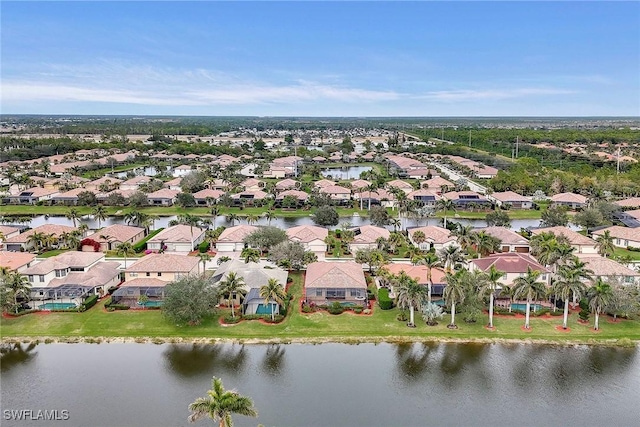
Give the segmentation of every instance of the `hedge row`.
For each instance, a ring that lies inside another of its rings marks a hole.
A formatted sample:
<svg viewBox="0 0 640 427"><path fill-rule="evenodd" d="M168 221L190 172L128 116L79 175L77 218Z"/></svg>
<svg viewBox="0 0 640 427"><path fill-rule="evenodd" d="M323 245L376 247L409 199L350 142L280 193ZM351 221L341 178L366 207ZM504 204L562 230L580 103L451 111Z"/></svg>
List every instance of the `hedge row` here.
<svg viewBox="0 0 640 427"><path fill-rule="evenodd" d="M381 309L384 310L388 310L392 308L393 306L393 302L391 298L389 296L389 290L386 288L380 288L378 292L378 303Z"/></svg>
<svg viewBox="0 0 640 427"><path fill-rule="evenodd" d="M81 311L85 311L94 306L98 301L98 295L92 295L87 298L86 298L81 306L83 309L81 307Z"/></svg>
<svg viewBox="0 0 640 427"><path fill-rule="evenodd" d="M142 252L146 249L146 245L147 241L156 235L164 229L165 228L160 228L158 229L153 231L147 235L144 239L137 243L132 246L134 251L138 253Z"/></svg>

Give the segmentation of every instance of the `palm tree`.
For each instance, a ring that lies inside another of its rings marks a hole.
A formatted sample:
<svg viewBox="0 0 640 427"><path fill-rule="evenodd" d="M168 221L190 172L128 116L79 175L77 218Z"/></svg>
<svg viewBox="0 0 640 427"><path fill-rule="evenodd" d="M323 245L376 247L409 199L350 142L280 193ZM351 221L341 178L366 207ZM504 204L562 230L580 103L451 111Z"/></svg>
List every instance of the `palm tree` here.
<svg viewBox="0 0 640 427"><path fill-rule="evenodd" d="M127 266L127 257L135 254L135 252L133 248L133 245L129 242L123 242L116 247L116 251L117 255L122 256L123 256L125 260L124 267L126 270Z"/></svg>
<svg viewBox="0 0 640 427"><path fill-rule="evenodd" d="M538 279L541 273L537 270L533 270L528 266L525 276L518 277L513 282L514 289L513 291L515 299L522 298L526 298L526 306L525 329L530 329L530 305L532 301L542 297L545 293L545 286L543 282L539 282Z"/></svg>
<svg viewBox="0 0 640 427"><path fill-rule="evenodd" d="M237 221L239 220L239 216L238 215L234 213L231 213L226 216L226 220L231 223L232 227L233 226L235 225L235 221Z"/></svg>
<svg viewBox="0 0 640 427"><path fill-rule="evenodd" d="M80 215L77 209L73 208L72 208L65 214L66 218L72 220L74 228L75 227L77 226L77 220L81 219L80 218Z"/></svg>
<svg viewBox="0 0 640 427"><path fill-rule="evenodd" d="M269 227L271 225L271 221L277 218L277 216L273 211L267 210L268 211L264 212L263 217L267 219Z"/></svg>
<svg viewBox="0 0 640 427"><path fill-rule="evenodd" d="M456 267L456 266L464 261L464 256L460 247L456 245L450 245L445 247L444 247L438 251L437 255L441 259L445 269L449 272Z"/></svg>
<svg viewBox="0 0 640 427"><path fill-rule="evenodd" d="M374 181L366 187L366 189L368 192L368 209L370 212L371 208L371 193L378 190L379 188L378 182ZM362 209L362 204L361 206L361 211Z"/></svg>
<svg viewBox="0 0 640 427"><path fill-rule="evenodd" d="M206 262L210 261L211 260L211 256L207 253L198 253L197 255L201 262L203 266L203 275L206 271Z"/></svg>
<svg viewBox="0 0 640 427"><path fill-rule="evenodd" d="M567 329L569 305L569 300L572 296L577 299L581 297L585 293L586 287L582 281L583 279L590 280L592 272L586 268L586 264L578 260L574 260L572 263L560 266L558 273L558 278L553 285L553 290L556 296L564 301L564 306L563 329Z"/></svg>
<svg viewBox="0 0 640 427"><path fill-rule="evenodd" d="M29 301L30 297L31 286L26 276L24 276L16 271L9 274L3 277L3 280L7 289L8 289L10 294L13 298L15 313L17 314L19 310L18 298L21 297L27 301Z"/></svg>
<svg viewBox="0 0 640 427"><path fill-rule="evenodd" d="M411 237L414 243L419 247L420 247L420 245L426 241L426 237L423 231L417 230L419 231L415 231Z"/></svg>
<svg viewBox="0 0 640 427"><path fill-rule="evenodd" d="M216 226L216 217L220 215L221 211L220 207L216 206L212 206L210 210L210 213L213 217L213 227L215 230Z"/></svg>
<svg viewBox="0 0 640 427"><path fill-rule="evenodd" d="M613 255L615 249L614 242L614 238L611 234L609 230L605 230L602 235L597 236L596 239L597 245L596 245L598 252L601 256L606 257Z"/></svg>
<svg viewBox="0 0 640 427"><path fill-rule="evenodd" d="M479 287L481 294L485 295L488 294L489 296L489 320L488 327L493 329L493 321L494 299L496 289L499 285L499 281L504 274L504 272L497 270L495 266L491 265L490 269L484 273L483 278L481 282Z"/></svg>
<svg viewBox="0 0 640 427"><path fill-rule="evenodd" d="M450 200L445 198L442 198L436 202L436 210L442 210L444 214L444 228L447 228L447 212L451 210L456 212L456 207L454 203Z"/></svg>
<svg viewBox="0 0 640 427"><path fill-rule="evenodd" d="M403 270L396 279L397 293L397 301L399 306L404 308L408 306L410 311L410 322L408 326L415 327L414 318L414 307L421 307L427 295L427 288L421 285L414 279L408 276Z"/></svg>
<svg viewBox="0 0 640 427"><path fill-rule="evenodd" d="M260 261L260 251L256 249L250 248L246 248L241 251L241 256L247 264L251 262L256 262L256 263Z"/></svg>
<svg viewBox="0 0 640 427"><path fill-rule="evenodd" d="M390 218L388 223L394 227L394 232L397 232L398 228L402 227L401 226L401 221L397 218Z"/></svg>
<svg viewBox="0 0 640 427"><path fill-rule="evenodd" d="M275 278L270 278L267 283L260 288L260 295L264 300L265 305L269 305L271 301L274 301L280 305L282 305L286 297L286 294L283 287ZM271 304L271 318L273 322L275 319L275 315L274 310L275 304Z"/></svg>
<svg viewBox="0 0 640 427"><path fill-rule="evenodd" d="M101 228L101 222L107 219L107 212L106 208L102 205L98 205L93 209L92 214L94 219L98 221L98 228Z"/></svg>
<svg viewBox="0 0 640 427"><path fill-rule="evenodd" d="M428 292L427 297L427 301L431 304L431 296L433 283L432 276L432 269L442 266L438 257L438 256L433 253L428 253L422 257L418 262L418 264L426 266L427 270Z"/></svg>
<svg viewBox="0 0 640 427"><path fill-rule="evenodd" d="M254 224L258 221L259 217L257 215L253 214L250 214L246 216L245 219L246 220L248 225Z"/></svg>
<svg viewBox="0 0 640 427"><path fill-rule="evenodd" d="M241 395L235 391L228 391L224 389L222 381L220 378L213 377L212 384L212 389L207 392L207 396L199 398L189 405L189 410L193 412L188 418L189 422L194 422L204 417L209 417L215 422L219 422L219 427L233 427L232 414L238 414L253 417L257 417L258 413L253 406L253 402L250 398Z"/></svg>
<svg viewBox="0 0 640 427"><path fill-rule="evenodd" d="M472 225L466 226L458 224L457 228L452 234L456 236L458 245L460 245L463 250L465 250L474 243L474 234Z"/></svg>
<svg viewBox="0 0 640 427"><path fill-rule="evenodd" d="M599 330L599 316L606 306L610 304L614 296L611 286L598 277L592 287L588 289L587 296L590 309L595 313L595 318L594 329Z"/></svg>
<svg viewBox="0 0 640 427"><path fill-rule="evenodd" d="M234 294L238 296L242 296L247 293L244 288L245 284L244 279L235 272L230 272L224 280L220 282L220 294L228 294L228 302L231 309L232 317L235 317L234 308Z"/></svg>
<svg viewBox="0 0 640 427"><path fill-rule="evenodd" d="M466 270L459 270L452 274L449 272L446 273L446 281L447 285L444 289L443 296L446 302L451 308L451 323L447 326L450 328L456 328L455 321L455 316L456 304L461 304L464 300L466 295L465 290L465 283L467 279L468 271Z"/></svg>
<svg viewBox="0 0 640 427"><path fill-rule="evenodd" d="M42 232L34 231L27 239L27 243L33 245L34 248L37 253L41 248L43 244L44 238L44 233Z"/></svg>
<svg viewBox="0 0 640 427"><path fill-rule="evenodd" d="M473 233L472 238L477 251L479 256L487 256L498 251L500 247L500 241L496 238L488 234L484 230L479 232Z"/></svg>
<svg viewBox="0 0 640 427"><path fill-rule="evenodd" d="M404 242L405 244L405 239L403 235L399 232L395 232L390 234L388 241L390 248L390 252L394 254L398 246L401 246Z"/></svg>

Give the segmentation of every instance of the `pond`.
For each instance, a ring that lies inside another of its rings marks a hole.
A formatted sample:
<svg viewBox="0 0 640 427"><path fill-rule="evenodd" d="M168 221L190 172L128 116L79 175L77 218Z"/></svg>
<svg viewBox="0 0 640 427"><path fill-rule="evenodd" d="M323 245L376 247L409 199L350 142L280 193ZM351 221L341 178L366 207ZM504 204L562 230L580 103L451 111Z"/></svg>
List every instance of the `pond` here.
<svg viewBox="0 0 640 427"><path fill-rule="evenodd" d="M526 344L456 344L434 343L399 345L386 344L258 345L126 344L21 344L3 353L1 368L2 382L1 397L3 410L68 410L69 420L55 422L3 420L2 426L134 426L138 427L187 426L188 405L210 389L212 375L222 378L225 387L252 398L259 413L258 419L234 416L236 426L331 426L469 426L492 425L534 426L547 425L580 426L637 426L637 400L640 395L640 362L637 348L615 348L584 346L549 346ZM211 425L210 421L200 421L197 425Z"/></svg>
<svg viewBox="0 0 640 427"><path fill-rule="evenodd" d="M143 168L141 167L135 168L129 171L118 172L114 175L120 179L127 179L128 173L133 171L137 175L142 175L151 177L155 176L160 172L153 166L148 166ZM166 171L171 171L171 166L166 166Z"/></svg>
<svg viewBox="0 0 640 427"><path fill-rule="evenodd" d="M362 172L367 172L372 170L372 167L366 166L346 166L342 167L335 167L327 168L321 171L321 174L326 178L336 180L340 180L359 179Z"/></svg>

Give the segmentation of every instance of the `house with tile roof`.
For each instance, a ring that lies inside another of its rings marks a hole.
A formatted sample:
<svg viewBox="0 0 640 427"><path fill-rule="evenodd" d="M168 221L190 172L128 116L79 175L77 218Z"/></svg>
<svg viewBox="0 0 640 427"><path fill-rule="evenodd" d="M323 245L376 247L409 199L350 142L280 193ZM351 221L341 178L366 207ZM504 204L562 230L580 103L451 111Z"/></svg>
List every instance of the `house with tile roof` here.
<svg viewBox="0 0 640 427"><path fill-rule="evenodd" d="M480 270L486 273L492 265L498 270L504 273L502 277L497 281L503 285L512 286L515 279L519 277L523 277L529 269L540 272L539 281L544 283L549 287L551 276L550 271L540 264L531 256L527 254L513 252L493 254L486 257L471 260L468 264L470 271Z"/></svg>
<svg viewBox="0 0 640 427"><path fill-rule="evenodd" d="M21 229L17 227L10 226L0 225L0 249L3 249L5 240L19 235Z"/></svg>
<svg viewBox="0 0 640 427"><path fill-rule="evenodd" d="M435 177L421 182L421 188L425 188L434 190L439 195L443 193L455 189L455 184L441 177Z"/></svg>
<svg viewBox="0 0 640 427"><path fill-rule="evenodd" d="M248 246L244 243L244 239L253 232L258 230L258 227L250 225L243 225L245 224L226 228L221 234L216 242L216 248L218 252L228 256L231 253L235 253L239 254L244 248Z"/></svg>
<svg viewBox="0 0 640 427"><path fill-rule="evenodd" d="M55 195L59 194L59 190L49 188L33 187L5 197L4 197L9 204L28 204L32 205L41 202L47 201L52 199Z"/></svg>
<svg viewBox="0 0 640 427"><path fill-rule="evenodd" d="M503 206L507 207L507 206L511 209L529 209L533 208L533 204L532 200L526 197L512 191L506 191L504 192L494 192L487 196L488 199L492 201L498 206L502 207Z"/></svg>
<svg viewBox="0 0 640 427"><path fill-rule="evenodd" d="M422 227L417 227L408 229L409 241L415 246L424 251L429 251L433 249L437 251L450 246L457 246L457 239L451 232L451 231L445 228L437 226L426 226ZM419 231L422 232L425 238L424 242L416 242L415 237L415 233Z"/></svg>
<svg viewBox="0 0 640 427"><path fill-rule="evenodd" d="M339 185L328 185L330 186L325 186L319 189L319 192L328 196L332 201L337 202L344 203L348 202L351 198L351 191L349 188L343 187Z"/></svg>
<svg viewBox="0 0 640 427"><path fill-rule="evenodd" d="M171 206L175 203L177 195L181 192L177 190L171 190L167 188L163 188L161 189L147 194L148 204L154 206Z"/></svg>
<svg viewBox="0 0 640 427"><path fill-rule="evenodd" d="M570 245L575 248L575 253L590 253L594 254L598 253L597 248L597 243L592 239L563 226L558 226L554 227L551 227L532 229L531 232L533 236L545 233L553 233L556 237L561 235L566 237Z"/></svg>
<svg viewBox="0 0 640 427"><path fill-rule="evenodd" d="M489 227L481 228L477 231L483 231L487 234L496 238L501 242L500 247L501 252L509 252L530 253L530 247L528 239L513 231L505 227L493 226Z"/></svg>
<svg viewBox="0 0 640 427"><path fill-rule="evenodd" d="M626 199L620 200L613 202L615 204L619 206L624 209L636 209L640 208L640 197L632 197Z"/></svg>
<svg viewBox="0 0 640 427"><path fill-rule="evenodd" d="M381 267L394 275L398 275L403 272L423 286L429 286L428 273L428 268L424 265L415 265L403 263L391 263ZM446 274L441 268L431 268L431 280L433 284L431 288L431 296L442 296L446 283ZM391 293L395 293L392 289Z"/></svg>
<svg viewBox="0 0 640 427"><path fill-rule="evenodd" d="M120 224L113 224L97 231L88 237L100 243L100 250L104 252L107 251L116 250L119 245L126 242L126 243L135 244L145 238L145 228L131 226ZM90 250L94 250L92 246Z"/></svg>
<svg viewBox="0 0 640 427"><path fill-rule="evenodd" d="M625 248L629 247L640 248L640 228L633 228L618 226L612 226L592 232L594 239L598 236L602 235L608 230L610 234L614 239L613 244L617 247Z"/></svg>
<svg viewBox="0 0 640 427"><path fill-rule="evenodd" d="M7 268L10 272L15 271L21 273L26 269L30 267L36 258L34 254L29 253L25 252L18 252L0 251L0 267Z"/></svg>
<svg viewBox="0 0 640 427"><path fill-rule="evenodd" d="M592 275L594 280L600 278L605 281L613 280L618 281L622 284L627 285L640 285L640 272L633 270L610 258L606 258L596 254L577 254L577 256L581 261L585 263L587 268L593 272ZM588 284L594 283L591 280Z"/></svg>
<svg viewBox="0 0 640 427"><path fill-rule="evenodd" d="M361 305L366 304L366 294L367 286L362 266L352 261L344 262L316 262L308 265L306 272L304 286L304 293L306 301L321 305L328 305L336 301L341 302L350 302Z"/></svg>
<svg viewBox="0 0 640 427"><path fill-rule="evenodd" d="M26 231L23 233L16 235L5 240L5 249L8 251L28 251L33 249L34 247L33 243L29 241L30 237L35 233L41 233L47 235L52 235L56 238L60 238L65 233L69 233L78 229L76 227L54 224L45 224Z"/></svg>
<svg viewBox="0 0 640 427"><path fill-rule="evenodd" d="M313 225L304 225L288 228L286 232L289 241L301 243L305 250L311 251L316 254L319 260L324 259L327 251L327 244L324 242L328 235L328 229Z"/></svg>
<svg viewBox="0 0 640 427"><path fill-rule="evenodd" d="M361 249L373 249L377 248L377 239L382 238L389 239L391 233L386 228L369 225L363 225L365 226L354 227L350 229L354 231L354 239L349 245L350 252L355 254L355 252Z"/></svg>
<svg viewBox="0 0 640 427"><path fill-rule="evenodd" d="M147 249L154 251L189 253L201 243L205 240L205 230L198 227L193 227L183 224L179 224L165 229L147 241Z"/></svg>
<svg viewBox="0 0 640 427"><path fill-rule="evenodd" d="M175 281L187 276L198 274L198 268L200 261L198 257L183 255L184 254L160 253L154 253L142 257L125 269L125 282L139 278L153 278L167 282Z"/></svg>
<svg viewBox="0 0 640 427"><path fill-rule="evenodd" d="M588 199L584 196L577 194L569 192L565 192L554 195L550 198L552 205L556 205L565 206L571 209L575 209L582 208L586 207Z"/></svg>
<svg viewBox="0 0 640 427"><path fill-rule="evenodd" d="M218 200L223 196L224 196L225 192L220 190L204 189L192 194L198 206L212 206L217 203Z"/></svg>

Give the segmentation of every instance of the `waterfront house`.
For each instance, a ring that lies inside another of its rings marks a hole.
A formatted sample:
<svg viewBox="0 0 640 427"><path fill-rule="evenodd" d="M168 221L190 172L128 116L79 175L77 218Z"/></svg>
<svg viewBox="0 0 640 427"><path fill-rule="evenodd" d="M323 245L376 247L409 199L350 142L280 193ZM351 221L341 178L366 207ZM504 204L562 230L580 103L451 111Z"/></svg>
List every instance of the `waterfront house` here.
<svg viewBox="0 0 640 427"><path fill-rule="evenodd" d="M386 228L369 225L365 225L363 226L351 228L354 233L354 239L349 245L349 249L351 253L355 253L357 250L364 249L375 249L378 245L377 240L380 238L389 239L391 233Z"/></svg>
<svg viewBox="0 0 640 427"><path fill-rule="evenodd" d="M551 198L551 205L565 206L571 209L577 209L586 207L588 199L584 196L577 194L569 192L554 194Z"/></svg>
<svg viewBox="0 0 640 427"><path fill-rule="evenodd" d="M184 253L188 253L204 241L205 235L205 230L198 227L193 227L189 225L179 224L165 229L147 241L147 249L153 251L179 252Z"/></svg>
<svg viewBox="0 0 640 427"><path fill-rule="evenodd" d="M585 263L587 268L592 271L593 281L588 282L591 284L598 278L600 278L606 282L612 280L617 281L624 285L640 285L640 272L631 269L612 259L603 257L597 254L577 254L577 256L581 261Z"/></svg>
<svg viewBox="0 0 640 427"><path fill-rule="evenodd" d="M441 198L435 190L427 189L420 189L408 193L407 198L414 201L419 205L425 207L430 207L435 208L437 201Z"/></svg>
<svg viewBox="0 0 640 427"><path fill-rule="evenodd" d="M198 206L211 206L217 203L221 197L225 194L224 191L218 190L208 189L204 189L192 194Z"/></svg>
<svg viewBox="0 0 640 427"><path fill-rule="evenodd" d="M8 239L19 235L20 233L20 228L16 227L0 225L0 249L4 249L4 242Z"/></svg>
<svg viewBox="0 0 640 427"><path fill-rule="evenodd" d="M532 200L526 197L512 191L507 191L503 192L495 192L486 197L500 207L507 207L513 209L530 209L534 206Z"/></svg>
<svg viewBox="0 0 640 427"><path fill-rule="evenodd" d="M176 281L188 276L198 274L198 269L200 261L198 257L189 256L181 254L159 253L153 253L142 257L125 269L125 282L139 278L155 278L167 282L171 282Z"/></svg>
<svg viewBox="0 0 640 427"><path fill-rule="evenodd" d="M402 263L391 263L381 267L394 275L399 275L403 272L418 282L419 285L425 286L429 286L428 273L428 268L424 265L414 265ZM431 292L432 296L442 296L446 283L446 274L441 268L431 268L431 275L432 284ZM394 289L392 289L390 293L395 294Z"/></svg>
<svg viewBox="0 0 640 427"><path fill-rule="evenodd" d="M409 229L408 234L410 242L415 246L424 251L436 250L437 251L450 246L457 245L457 241L456 236L452 235L451 231L445 228L437 226L425 226L423 227L418 227ZM424 234L424 241L417 242L415 238L415 233L419 231Z"/></svg>
<svg viewBox="0 0 640 427"><path fill-rule="evenodd" d="M304 290L304 294L307 301L320 305L328 305L335 301L355 303L355 304L364 305L366 300L366 292L367 286L362 266L352 261L344 262L316 262L308 265L305 277Z"/></svg>
<svg viewBox="0 0 640 427"><path fill-rule="evenodd" d="M388 181L390 182L386 183L386 188L390 191L392 191L394 187L395 188L399 190L401 190L407 194L411 193L414 189L414 188L411 184L407 182L402 180L396 179L397 180Z"/></svg>
<svg viewBox="0 0 640 427"><path fill-rule="evenodd" d="M51 236L55 239L59 239L63 233L70 233L78 229L77 228L69 226L53 224L45 224L29 230L28 230L23 233L16 235L5 240L5 249L8 251L28 251L34 248L34 244L29 240L32 235L36 233L40 233L44 235ZM54 243L54 248L58 245Z"/></svg>
<svg viewBox="0 0 640 427"><path fill-rule="evenodd" d="M325 254L327 250L327 244L324 242L328 235L328 229L313 225L304 225L300 226L292 227L286 230L287 237L292 242L296 242L301 243L304 249L312 252L317 255L318 259L321 260L325 258Z"/></svg>
<svg viewBox="0 0 640 427"><path fill-rule="evenodd" d="M483 231L487 234L496 238L501 242L500 247L501 252L511 252L528 253L530 249L529 241L524 237L517 233L505 227L493 226L479 229L478 231Z"/></svg>
<svg viewBox="0 0 640 427"><path fill-rule="evenodd" d="M445 199L451 200L453 202L457 209L469 209L472 205L477 205L477 207L489 207L491 203L488 199L478 193L471 191L452 191L446 193L442 195Z"/></svg>
<svg viewBox="0 0 640 427"><path fill-rule="evenodd" d="M498 270L504 273L502 277L497 281L503 285L512 286L515 279L526 275L529 268L532 270L541 272L538 280L549 287L551 276L550 271L540 264L534 258L527 254L513 252L493 254L486 257L471 260L468 264L470 271L480 270L486 273L492 265Z"/></svg>
<svg viewBox="0 0 640 427"><path fill-rule="evenodd" d="M145 229L143 228L119 224L115 224L102 228L92 235L88 237L100 243L100 250L104 252L107 251L116 250L119 245L126 242L133 245L145 238Z"/></svg>
<svg viewBox="0 0 640 427"><path fill-rule="evenodd" d="M35 259L35 255L30 253L24 252L18 252L0 251L0 267L6 268L10 272L15 272L22 273L23 271L31 266Z"/></svg>
<svg viewBox="0 0 640 427"><path fill-rule="evenodd" d="M33 205L39 202L44 202L52 199L56 195L60 192L56 189L36 187L33 187L22 191L18 192L20 193L10 195L5 198L9 204L14 204Z"/></svg>
<svg viewBox="0 0 640 427"><path fill-rule="evenodd" d="M640 197L632 197L626 199L620 200L613 202L615 204L619 206L623 209L636 209L640 208Z"/></svg>
<svg viewBox="0 0 640 427"><path fill-rule="evenodd" d="M347 188L337 185L328 185L330 186L325 186L319 189L319 192L328 196L332 201L337 202L342 204L346 203L350 200L351 196L351 190Z"/></svg>
<svg viewBox="0 0 640 427"><path fill-rule="evenodd" d="M94 194L96 193L94 191L79 187L65 192L59 193L51 197L51 203L58 204L72 206L78 205L78 199L79 201L78 194L86 192Z"/></svg>
<svg viewBox="0 0 640 427"><path fill-rule="evenodd" d="M154 192L147 194L148 204L154 206L171 206L175 203L177 195L181 192L177 190L172 190L165 188L163 188Z"/></svg>
<svg viewBox="0 0 640 427"><path fill-rule="evenodd" d="M303 205L308 200L309 196L306 192L299 190L286 190L281 192L276 196L275 203L275 207L279 208L282 207L288 208L299 207ZM283 206L284 199L289 196L296 200L296 206Z"/></svg>

